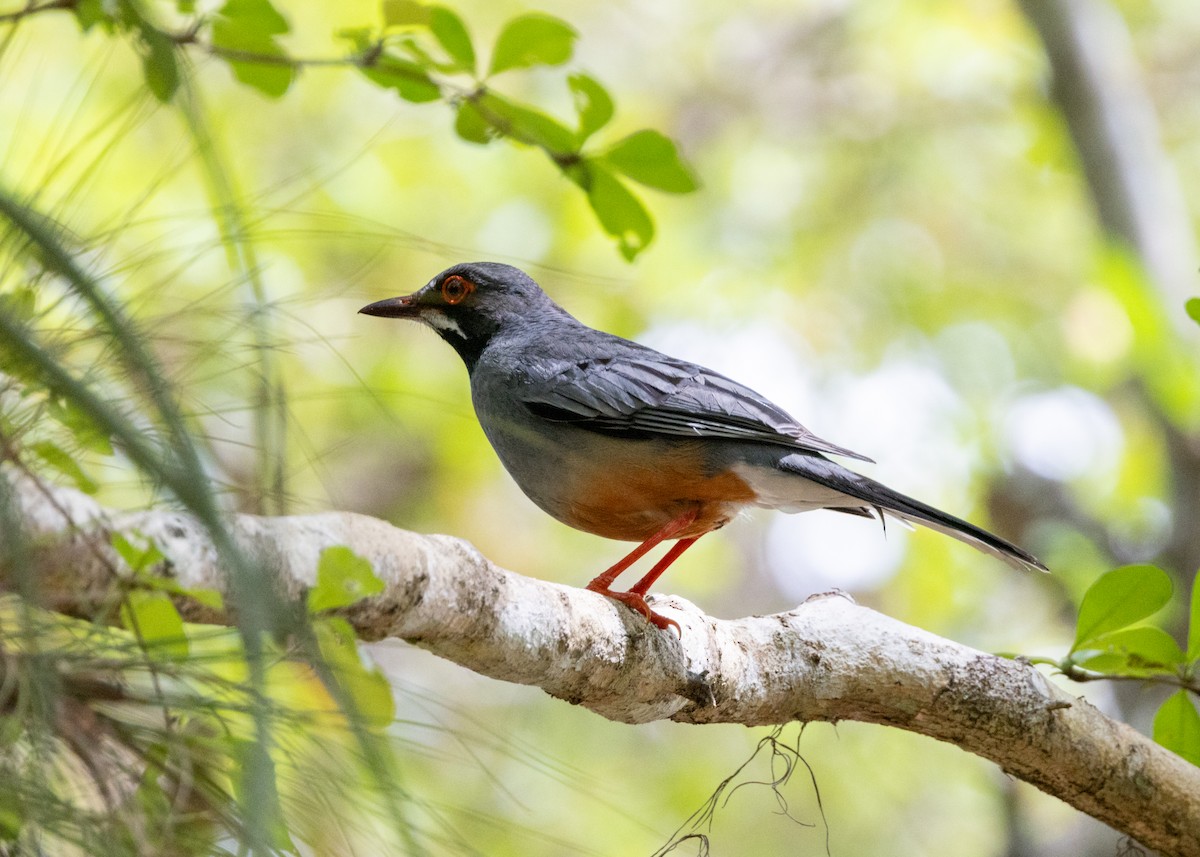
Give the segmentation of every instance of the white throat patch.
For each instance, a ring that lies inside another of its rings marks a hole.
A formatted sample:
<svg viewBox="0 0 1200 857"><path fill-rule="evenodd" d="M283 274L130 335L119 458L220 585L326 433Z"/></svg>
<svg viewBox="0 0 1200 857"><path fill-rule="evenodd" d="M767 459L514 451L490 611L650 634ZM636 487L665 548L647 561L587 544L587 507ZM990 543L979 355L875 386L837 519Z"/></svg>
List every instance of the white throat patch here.
<svg viewBox="0 0 1200 857"><path fill-rule="evenodd" d="M465 340L466 336L460 325L442 312L437 310L427 310L421 315L421 320L428 324L432 328L439 331L447 331L455 333L457 336Z"/></svg>

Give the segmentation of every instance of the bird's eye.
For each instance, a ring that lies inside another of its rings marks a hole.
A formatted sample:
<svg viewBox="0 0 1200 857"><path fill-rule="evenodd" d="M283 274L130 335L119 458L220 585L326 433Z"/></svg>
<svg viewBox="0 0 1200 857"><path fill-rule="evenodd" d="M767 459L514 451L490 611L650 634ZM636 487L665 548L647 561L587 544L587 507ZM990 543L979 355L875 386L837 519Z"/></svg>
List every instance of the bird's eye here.
<svg viewBox="0 0 1200 857"><path fill-rule="evenodd" d="M453 275L444 280L441 287L442 295L447 304L455 305L459 303L475 290L475 284L461 276Z"/></svg>

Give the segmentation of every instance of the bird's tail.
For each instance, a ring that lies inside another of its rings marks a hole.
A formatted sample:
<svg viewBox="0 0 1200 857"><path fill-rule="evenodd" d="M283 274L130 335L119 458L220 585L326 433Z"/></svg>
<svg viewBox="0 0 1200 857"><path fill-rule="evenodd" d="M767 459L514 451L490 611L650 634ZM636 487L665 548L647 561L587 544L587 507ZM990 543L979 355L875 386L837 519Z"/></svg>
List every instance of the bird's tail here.
<svg viewBox="0 0 1200 857"><path fill-rule="evenodd" d="M970 545L983 552L997 557L1018 570L1049 571L1044 564L1025 550L975 525L898 492L881 483L856 473L822 457L794 453L778 463L782 470L792 472L863 503L862 507L847 506L838 510L852 513L885 515L932 529Z"/></svg>

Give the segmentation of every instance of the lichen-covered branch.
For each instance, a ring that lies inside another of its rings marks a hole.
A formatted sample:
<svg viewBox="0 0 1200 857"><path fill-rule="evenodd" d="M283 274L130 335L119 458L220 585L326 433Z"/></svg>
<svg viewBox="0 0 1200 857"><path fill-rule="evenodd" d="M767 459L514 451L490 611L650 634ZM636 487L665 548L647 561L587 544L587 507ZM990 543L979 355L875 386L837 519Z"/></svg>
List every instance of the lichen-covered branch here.
<svg viewBox="0 0 1200 857"><path fill-rule="evenodd" d="M321 550L343 544L368 560L386 584L385 592L344 611L363 639L402 638L486 676L531 685L614 720L636 723L665 719L691 723L735 722L750 725L849 719L895 726L956 744L1168 855L1200 855L1200 770L1058 688L1030 665L989 655L900 623L833 593L813 597L789 613L735 620L715 620L679 598L657 599L654 607L680 622L683 638L658 631L627 609L586 590L533 580L498 568L460 539L409 533L378 520L345 512L280 518L236 516L229 522L236 541L295 596L313 583ZM26 478L10 482L20 518L31 536L40 587L62 608L85 609L103 598L122 566L108 544L110 532L135 530L152 539L167 558L160 569L185 587L224 589L225 576L201 526L176 512L112 513L72 490L41 488Z"/></svg>

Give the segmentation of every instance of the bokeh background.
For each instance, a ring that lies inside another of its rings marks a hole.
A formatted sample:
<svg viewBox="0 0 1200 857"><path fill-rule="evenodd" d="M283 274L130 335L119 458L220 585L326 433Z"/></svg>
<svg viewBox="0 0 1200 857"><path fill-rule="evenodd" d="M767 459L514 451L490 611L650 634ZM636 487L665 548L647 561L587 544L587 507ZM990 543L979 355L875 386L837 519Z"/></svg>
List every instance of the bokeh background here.
<svg viewBox="0 0 1200 857"><path fill-rule="evenodd" d="M580 320L713 367L769 395L818 434L876 459L861 471L1022 543L1054 571L1023 576L944 537L830 514L753 514L701 542L659 584L722 618L780 611L833 586L898 619L984 650L1059 656L1070 646L1078 597L1099 574L1126 561L1157 561L1180 581L1179 615L1200 551L1200 401L1196 332L1182 306L1196 286L1194 189L1200 187L1200 9L1194 0L1126 0L1112 4L1136 62L1128 82L1153 107L1162 173L1185 206L1174 281L1105 230L1060 107L1051 97L1049 59L1019 4L1010 1L790 0L607 2L490 0L455 5L484 45L510 16L535 9L566 19L581 33L571 65L597 76L615 97L618 113L606 139L651 126L675 138L704 186L693 195L642 194L658 223L655 243L631 265L622 260L579 192L533 149L459 141L445 106L405 104L344 68L308 68L279 102L235 83L224 63L197 57L184 111L146 97L134 52L53 13L34 16L9 33L0 58L0 177L54 212L143 326L204 433L230 508L271 513L345 509L382 517L404 528L463 536L504 568L580 586L629 548L572 531L540 513L505 475L474 420L461 361L428 330L356 315L363 303L412 291L455 261L492 259L522 266ZM653 854L756 749L762 729L613 724L528 688L499 685L396 642L372 648L396 684L407 791L444 832L435 854ZM748 784L718 804L709 832L714 854L944 855L1115 854L1117 835L958 749L894 730L848 723L784 731L806 762L777 794L767 787L782 763L760 754L740 775ZM379 21L374 3L278 3L294 29L284 42L295 56L337 57L334 30ZM1071 687L1142 730L1165 691ZM252 256L234 260L213 227L212 199L236 198ZM146 503L146 488L116 460L91 464L112 505ZM558 71L522 75L516 93L566 117L571 105ZM88 331L70 328L64 310L63 349L87 347ZM279 419L263 421L264 380L275 388ZM220 190L202 164L215 157L228 167ZM1178 213L1164 208L1162 230L1179 232Z"/></svg>

